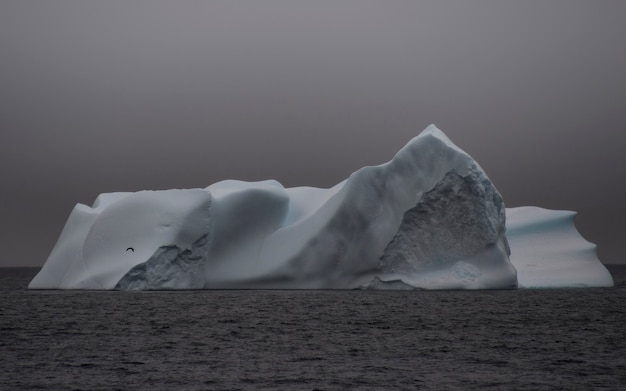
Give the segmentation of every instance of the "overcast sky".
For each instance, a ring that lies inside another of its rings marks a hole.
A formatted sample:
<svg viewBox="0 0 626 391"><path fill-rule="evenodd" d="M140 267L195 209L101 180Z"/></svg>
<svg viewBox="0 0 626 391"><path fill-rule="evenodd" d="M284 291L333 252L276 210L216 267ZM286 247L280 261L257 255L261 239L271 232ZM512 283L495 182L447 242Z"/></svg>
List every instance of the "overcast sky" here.
<svg viewBox="0 0 626 391"><path fill-rule="evenodd" d="M274 177L284 185L332 186L360 167L387 162L407 141L433 122L480 163L510 206L532 205L578 211L577 224L584 237L598 245L601 260L606 263L626 262L626 1L499 1L291 1L60 1L0 0L0 266L42 266L75 203L91 204L100 192L203 187L222 179L262 180Z"/></svg>

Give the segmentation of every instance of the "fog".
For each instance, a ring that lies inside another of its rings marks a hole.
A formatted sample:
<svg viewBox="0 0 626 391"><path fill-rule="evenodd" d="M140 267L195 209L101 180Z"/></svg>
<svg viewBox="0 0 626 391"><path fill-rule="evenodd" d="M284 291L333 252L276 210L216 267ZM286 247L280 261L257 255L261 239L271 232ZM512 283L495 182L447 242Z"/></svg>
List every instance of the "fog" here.
<svg viewBox="0 0 626 391"><path fill-rule="evenodd" d="M624 154L626 143L626 3L619 1L419 1L304 1L108 1L104 2L11 0L0 3L0 243L4 249L0 266L37 266L44 262L75 202L90 204L100 192L203 187L222 179L260 180L274 178L286 186L306 185L330 187L362 166L383 163L426 126L433 122L480 163L502 194L507 206L533 205L578 211L577 225L585 238L599 245L600 259L606 263L625 262L626 214L626 169Z"/></svg>

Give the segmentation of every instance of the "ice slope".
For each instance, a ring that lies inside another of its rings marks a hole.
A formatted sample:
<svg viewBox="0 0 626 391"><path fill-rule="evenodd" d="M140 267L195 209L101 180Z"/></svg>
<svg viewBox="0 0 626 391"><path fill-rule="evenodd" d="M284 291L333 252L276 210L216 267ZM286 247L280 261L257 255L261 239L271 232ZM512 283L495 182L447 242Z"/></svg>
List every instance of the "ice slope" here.
<svg viewBox="0 0 626 391"><path fill-rule="evenodd" d="M248 182L229 180L216 183L204 189L154 191L102 194L91 207L79 204L73 210L59 239L43 268L28 287L34 289L342 289L364 288L383 289L482 289L513 288L518 285L518 276L508 257L509 249L505 235L505 209L500 195L476 162L456 146L439 130L431 125L402 149L385 165L361 168L344 181L329 189L302 187L286 189L276 181ZM524 260L539 258L536 253L526 251L527 246L539 249L531 240L512 240L522 271L521 286L532 287L533 275ZM608 280L588 279L575 272L568 276L550 280L557 286L608 284ZM522 225L533 227L534 215L523 221L525 210L515 213ZM595 265L589 260L587 269L605 269L596 259ZM556 230L562 234L579 235L573 228ZM558 249L545 246L546 253L559 253ZM550 258L542 257L541 264L552 264ZM559 273L564 261L560 261L554 273ZM547 265L539 274L550 270Z"/></svg>
<svg viewBox="0 0 626 391"><path fill-rule="evenodd" d="M574 224L575 212L567 211L548 210L536 207L521 207L507 209L507 235L511 249L510 259L517 271L519 288L555 288L578 287L609 287L614 285L612 277L608 271L600 262L597 257L595 245L585 240L577 231Z"/></svg>

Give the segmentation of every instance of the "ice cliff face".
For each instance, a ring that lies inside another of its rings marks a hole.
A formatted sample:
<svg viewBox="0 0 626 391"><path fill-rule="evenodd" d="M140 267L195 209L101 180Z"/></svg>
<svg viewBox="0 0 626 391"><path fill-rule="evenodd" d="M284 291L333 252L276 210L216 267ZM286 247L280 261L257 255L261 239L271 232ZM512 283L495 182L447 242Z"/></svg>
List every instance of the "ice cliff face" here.
<svg viewBox="0 0 626 391"><path fill-rule="evenodd" d="M204 289L203 267L207 256L208 237L204 235L197 241L193 243L191 249L182 249L175 245L161 247L146 261L135 266L116 284L115 289L120 290L146 290L179 289L183 287L187 289Z"/></svg>
<svg viewBox="0 0 626 391"><path fill-rule="evenodd" d="M462 176L453 171L449 171L442 180L431 190L423 195L417 205L404 213L399 229L392 240L385 249L381 258L381 267L383 274L379 276L379 280L388 281L401 280L409 285L427 288L487 288L495 286L513 288L517 286L516 271L509 262L502 262L510 254L505 234L505 209L501 196L481 170L473 166L467 176Z"/></svg>
<svg viewBox="0 0 626 391"><path fill-rule="evenodd" d="M302 187L286 189L276 181L253 182L223 181L202 189L102 194L91 208L80 204L76 206L47 262L28 287L36 289L239 289L346 289L361 288L384 289L484 289L515 288L518 283L516 268L511 264L505 229L505 211L501 196L476 162L456 146L437 128L431 126L409 142L388 164L360 169L343 182L329 189ZM520 249L519 264L524 264L526 257L535 255ZM510 241L525 247L533 245L532 240ZM609 284L610 277L593 281L594 285ZM564 286L577 279L572 277L559 282ZM596 258L591 267L603 268ZM523 286L534 286L525 279Z"/></svg>

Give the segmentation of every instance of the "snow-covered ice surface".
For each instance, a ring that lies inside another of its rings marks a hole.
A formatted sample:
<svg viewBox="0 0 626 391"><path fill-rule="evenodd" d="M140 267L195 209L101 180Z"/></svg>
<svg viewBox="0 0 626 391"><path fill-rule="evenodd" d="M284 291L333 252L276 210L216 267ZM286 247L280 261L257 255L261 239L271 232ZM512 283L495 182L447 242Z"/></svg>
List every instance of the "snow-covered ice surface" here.
<svg viewBox="0 0 626 391"><path fill-rule="evenodd" d="M78 204L71 213L58 241L40 272L28 286L33 289L353 289L498 289L524 287L612 286L613 280L596 256L595 247L580 237L573 225L573 214L534 208L518 208L506 211L501 196L477 163L448 139L439 129L432 125L411 141L388 163L360 169L344 181L329 189L305 187L285 188L277 181L248 182L229 180L216 183L204 189L149 191L101 194L92 207Z"/></svg>

